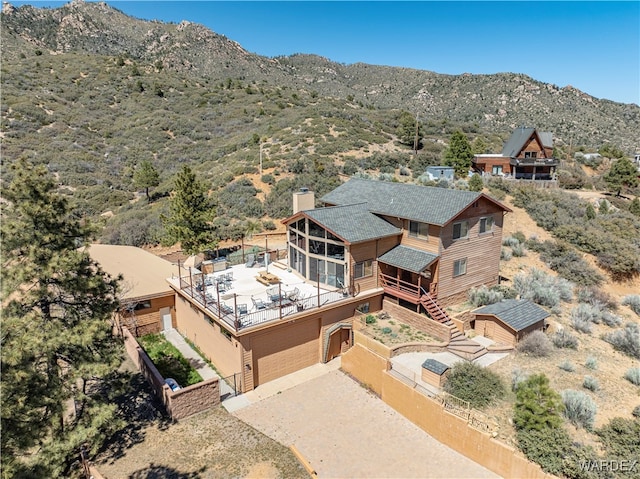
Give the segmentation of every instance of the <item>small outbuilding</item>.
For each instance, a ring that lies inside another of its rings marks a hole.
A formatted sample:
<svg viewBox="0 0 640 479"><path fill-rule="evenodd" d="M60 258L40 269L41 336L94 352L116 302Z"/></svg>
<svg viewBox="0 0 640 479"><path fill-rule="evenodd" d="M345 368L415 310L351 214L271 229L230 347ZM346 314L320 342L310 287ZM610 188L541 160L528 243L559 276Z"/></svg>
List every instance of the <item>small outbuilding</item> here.
<svg viewBox="0 0 640 479"><path fill-rule="evenodd" d="M424 361L422 365L422 380L427 383L441 388L443 386L450 371L449 366L439 361L430 358Z"/></svg>
<svg viewBox="0 0 640 479"><path fill-rule="evenodd" d="M438 181L444 179L450 181L454 180L455 171L453 167L449 166L429 166L426 170L426 174L430 180L434 181Z"/></svg>
<svg viewBox="0 0 640 479"><path fill-rule="evenodd" d="M551 315L539 306L527 300L509 299L479 308L473 312L475 316L473 327L478 335L481 335L502 344L514 346L526 335L536 330L544 330L544 320Z"/></svg>

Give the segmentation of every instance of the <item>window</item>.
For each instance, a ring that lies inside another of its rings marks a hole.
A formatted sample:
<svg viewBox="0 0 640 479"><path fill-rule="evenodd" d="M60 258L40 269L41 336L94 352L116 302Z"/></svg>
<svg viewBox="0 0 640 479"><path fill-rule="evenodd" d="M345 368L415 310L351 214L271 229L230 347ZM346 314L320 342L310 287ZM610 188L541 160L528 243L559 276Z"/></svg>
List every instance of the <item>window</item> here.
<svg viewBox="0 0 640 479"><path fill-rule="evenodd" d="M309 236L311 236L319 238L325 238L325 231L321 226L314 222L310 221L309 222Z"/></svg>
<svg viewBox="0 0 640 479"><path fill-rule="evenodd" d="M309 242L309 253L325 256L325 244L324 242L311 239Z"/></svg>
<svg viewBox="0 0 640 479"><path fill-rule="evenodd" d="M459 239L466 238L468 234L468 222L466 221L461 221L463 222L455 223L453 225L453 238L454 240Z"/></svg>
<svg viewBox="0 0 640 479"><path fill-rule="evenodd" d="M484 218L480 218L479 227L479 232L480 234L484 233L491 232L493 227L494 222L493 217L482 217Z"/></svg>
<svg viewBox="0 0 640 479"><path fill-rule="evenodd" d="M232 334L226 329L221 326L220 327L220 333L224 336L230 341L232 340Z"/></svg>
<svg viewBox="0 0 640 479"><path fill-rule="evenodd" d="M342 260L344 260L344 246L340 245L336 245L329 243L327 245L327 256L331 258Z"/></svg>
<svg viewBox="0 0 640 479"><path fill-rule="evenodd" d="M531 152L525 152L524 154L524 158L527 159L535 159L537 156L537 152L533 151L529 151Z"/></svg>
<svg viewBox="0 0 640 479"><path fill-rule="evenodd" d="M453 275L454 277L466 274L466 270L467 260L465 257L464 259L456 260L454 263L454 268Z"/></svg>
<svg viewBox="0 0 640 479"><path fill-rule="evenodd" d="M372 276L373 272L372 265L372 260L368 260L356 263L354 270L354 278L361 278L369 276Z"/></svg>
<svg viewBox="0 0 640 479"><path fill-rule="evenodd" d="M138 311L139 310L147 309L151 308L151 302L149 301L142 301L135 304L134 310Z"/></svg>
<svg viewBox="0 0 640 479"><path fill-rule="evenodd" d="M428 238L428 224L414 221L409 221L409 236L423 238Z"/></svg>
<svg viewBox="0 0 640 479"><path fill-rule="evenodd" d="M492 168L492 175L502 175L503 173L503 166L501 165L494 165Z"/></svg>

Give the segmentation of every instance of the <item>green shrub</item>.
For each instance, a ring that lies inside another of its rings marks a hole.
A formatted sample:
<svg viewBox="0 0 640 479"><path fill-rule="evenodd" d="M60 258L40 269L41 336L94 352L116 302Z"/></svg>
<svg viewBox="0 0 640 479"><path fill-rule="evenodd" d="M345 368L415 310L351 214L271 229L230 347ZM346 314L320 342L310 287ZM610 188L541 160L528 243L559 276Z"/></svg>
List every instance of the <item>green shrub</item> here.
<svg viewBox="0 0 640 479"><path fill-rule="evenodd" d="M511 373L511 388L513 392L517 391L519 385L525 381L529 376L529 374L519 368L514 368Z"/></svg>
<svg viewBox="0 0 640 479"><path fill-rule="evenodd" d="M495 373L487 369L470 362L459 362L454 365L448 377L444 387L445 391L461 399L468 401L472 407L479 408L485 407L493 402L504 394L505 390L504 386L499 376Z"/></svg>
<svg viewBox="0 0 640 479"><path fill-rule="evenodd" d="M508 236L504 238L503 237L502 245L505 246L512 247L519 246L521 243L519 239L514 237L515 236Z"/></svg>
<svg viewBox="0 0 640 479"><path fill-rule="evenodd" d="M628 295L622 298L622 304L625 305L629 306L637 315L640 315L640 297L639 293L634 295Z"/></svg>
<svg viewBox="0 0 640 479"><path fill-rule="evenodd" d="M515 257L521 257L526 256L526 251L520 242L518 245L512 247L512 255Z"/></svg>
<svg viewBox="0 0 640 479"><path fill-rule="evenodd" d="M558 348L562 348L577 349L578 343L578 339L565 330L565 329L555 332L551 338L551 340L554 346Z"/></svg>
<svg viewBox="0 0 640 479"><path fill-rule="evenodd" d="M504 295L501 291L490 288L484 285L482 285L476 288L471 288L468 293L468 300L470 304L476 307L492 304L502 301L504 299Z"/></svg>
<svg viewBox="0 0 640 479"><path fill-rule="evenodd" d="M588 356L585 362L585 367L592 370L596 370L598 367L598 362L596 358L592 356Z"/></svg>
<svg viewBox="0 0 640 479"><path fill-rule="evenodd" d="M605 457L608 459L618 459L627 460L640 457L639 453L640 449L640 420L617 417L611 419L609 423L596 431L605 450ZM627 476L628 477L638 477L640 472L635 470L636 474ZM640 409L639 405L636 409Z"/></svg>
<svg viewBox="0 0 640 479"><path fill-rule="evenodd" d="M501 249L501 254L500 259L506 261L508 261L512 259L512 253L510 249L503 247Z"/></svg>
<svg viewBox="0 0 640 479"><path fill-rule="evenodd" d="M389 327L383 327L381 331L384 334L390 334L392 331L393 330Z"/></svg>
<svg viewBox="0 0 640 479"><path fill-rule="evenodd" d="M377 320L374 315L369 314L369 315L366 316L365 319L366 324L374 324L378 321Z"/></svg>
<svg viewBox="0 0 640 479"><path fill-rule="evenodd" d="M575 367L570 361L566 360L559 365L559 368L565 371L569 372L573 372L575 371Z"/></svg>
<svg viewBox="0 0 640 479"><path fill-rule="evenodd" d="M585 376L583 382L583 386L584 388L592 391L595 392L600 389L599 388L599 383L597 379L592 376L589 375Z"/></svg>
<svg viewBox="0 0 640 479"><path fill-rule="evenodd" d="M534 331L528 334L518 343L517 348L518 352L530 355L536 357L545 357L550 355L553 349L551 342L545 333L538 330L539 331Z"/></svg>
<svg viewBox="0 0 640 479"><path fill-rule="evenodd" d="M640 386L640 368L630 368L625 372L624 377L627 380L633 384L637 386Z"/></svg>
<svg viewBox="0 0 640 479"><path fill-rule="evenodd" d="M540 305L552 308L559 306L561 301L570 301L573 296L573 285L565 279L555 277L533 267L528 274L522 272L514 275L513 286L521 298L530 300Z"/></svg>
<svg viewBox="0 0 640 479"><path fill-rule="evenodd" d="M640 328L637 323L627 323L624 329L610 333L604 336L605 341L609 342L617 350L637 359L640 359Z"/></svg>
<svg viewBox="0 0 640 479"><path fill-rule="evenodd" d="M594 305L600 305L609 310L618 310L618 304L616 299L601 289L595 286L584 286L577 289L576 294L576 298L579 303L586 303Z"/></svg>
<svg viewBox="0 0 640 479"><path fill-rule="evenodd" d="M150 334L140 337L138 340L153 362L163 378L173 378L183 387L201 382L202 378L189 362L177 349L160 334Z"/></svg>
<svg viewBox="0 0 640 479"><path fill-rule="evenodd" d="M277 227L276 227L275 223L271 220L264 220L262 224L264 229L268 231L271 231L276 230Z"/></svg>
<svg viewBox="0 0 640 479"><path fill-rule="evenodd" d="M531 376L519 384L516 393L516 402L514 408L514 425L519 430L529 431L533 430L542 431L559 428L562 423L561 415L563 411L563 407L561 396L549 386L549 379L543 374L537 374Z"/></svg>
<svg viewBox="0 0 640 479"><path fill-rule="evenodd" d="M573 424L578 427L583 427L588 430L592 430L597 410L597 406L589 396L581 391L569 390L564 390L561 394L564 406L564 416Z"/></svg>

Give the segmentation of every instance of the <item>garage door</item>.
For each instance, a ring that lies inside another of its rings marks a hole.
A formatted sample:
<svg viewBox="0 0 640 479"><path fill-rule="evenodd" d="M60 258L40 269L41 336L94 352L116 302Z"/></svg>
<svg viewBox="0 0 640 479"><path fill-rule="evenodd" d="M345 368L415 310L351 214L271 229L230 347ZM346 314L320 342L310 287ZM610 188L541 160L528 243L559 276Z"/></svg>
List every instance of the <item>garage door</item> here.
<svg viewBox="0 0 640 479"><path fill-rule="evenodd" d="M286 326L275 331L266 333L252 338L252 344L254 364L254 380L256 386L306 367L310 366L319 362L319 320L314 320Z"/></svg>

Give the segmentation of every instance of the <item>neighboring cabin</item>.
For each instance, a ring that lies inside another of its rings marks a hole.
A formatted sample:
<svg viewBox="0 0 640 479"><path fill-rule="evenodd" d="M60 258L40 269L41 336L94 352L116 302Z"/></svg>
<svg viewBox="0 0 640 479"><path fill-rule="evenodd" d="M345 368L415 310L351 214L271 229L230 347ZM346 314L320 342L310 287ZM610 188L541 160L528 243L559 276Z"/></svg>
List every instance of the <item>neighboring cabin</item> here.
<svg viewBox="0 0 640 479"><path fill-rule="evenodd" d="M446 180L451 182L454 181L455 169L450 166L428 166L425 172L429 180L433 181Z"/></svg>
<svg viewBox="0 0 640 479"><path fill-rule="evenodd" d="M508 175L518 179L547 180L553 179L560 160L553 158L553 138L551 132L541 132L534 128L522 126L516 129L505 144L501 153L497 154L476 154L472 160L472 167L477 173L484 175L503 176Z"/></svg>

